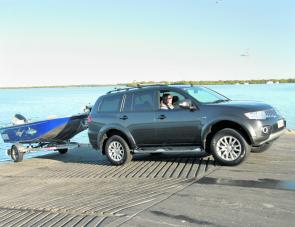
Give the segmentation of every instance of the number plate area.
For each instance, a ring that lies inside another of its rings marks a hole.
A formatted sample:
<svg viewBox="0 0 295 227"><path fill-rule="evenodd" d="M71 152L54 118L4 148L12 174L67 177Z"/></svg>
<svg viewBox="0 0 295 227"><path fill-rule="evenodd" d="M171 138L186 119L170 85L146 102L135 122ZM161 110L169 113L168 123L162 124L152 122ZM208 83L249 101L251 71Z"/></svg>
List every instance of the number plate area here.
<svg viewBox="0 0 295 227"><path fill-rule="evenodd" d="M278 128L281 128L285 126L284 124L284 120L280 120L277 122Z"/></svg>

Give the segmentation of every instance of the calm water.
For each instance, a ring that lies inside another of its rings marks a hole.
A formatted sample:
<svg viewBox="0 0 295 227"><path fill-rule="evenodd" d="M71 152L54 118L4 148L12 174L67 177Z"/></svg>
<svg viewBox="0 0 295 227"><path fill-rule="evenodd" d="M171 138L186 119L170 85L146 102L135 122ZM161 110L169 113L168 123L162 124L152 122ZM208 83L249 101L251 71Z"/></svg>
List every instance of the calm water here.
<svg viewBox="0 0 295 227"><path fill-rule="evenodd" d="M84 105L90 103L92 104L96 101L97 97L105 93L113 87L97 87L95 88L53 88L31 89L0 89L0 127L10 122L15 113L19 113L31 120L39 120L48 118L50 116L69 116L81 112ZM275 84L267 85L217 85L207 86L219 92L232 99L245 100L255 100L267 102L277 108L287 119L287 127L291 129L295 129L295 115L293 112L295 105L295 84ZM4 144L0 136L0 162L10 161L10 157L6 156L5 151L11 145L7 144ZM87 133L85 131L73 138L73 141L84 143L88 143ZM26 154L25 157L30 157L43 154L45 153L36 153Z"/></svg>

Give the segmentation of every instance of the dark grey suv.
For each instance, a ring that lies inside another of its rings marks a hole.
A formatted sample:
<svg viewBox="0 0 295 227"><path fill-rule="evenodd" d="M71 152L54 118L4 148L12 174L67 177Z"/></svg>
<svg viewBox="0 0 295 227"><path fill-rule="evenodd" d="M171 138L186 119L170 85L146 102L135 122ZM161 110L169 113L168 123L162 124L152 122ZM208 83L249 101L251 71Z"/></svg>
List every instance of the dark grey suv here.
<svg viewBox="0 0 295 227"><path fill-rule="evenodd" d="M201 86L174 86L158 85L156 86L139 86L134 88L116 89L98 98L89 116L89 126L88 133L90 142L94 149L99 149L114 165L119 165L129 161L134 153L159 153L177 151L199 151L204 150L213 155L218 162L225 165L236 165L242 162L250 151L261 152L269 148L274 140L278 138L286 129L286 121L273 107L265 103L249 101L234 101L208 88ZM163 102L168 96L171 100L172 108L162 108Z"/></svg>

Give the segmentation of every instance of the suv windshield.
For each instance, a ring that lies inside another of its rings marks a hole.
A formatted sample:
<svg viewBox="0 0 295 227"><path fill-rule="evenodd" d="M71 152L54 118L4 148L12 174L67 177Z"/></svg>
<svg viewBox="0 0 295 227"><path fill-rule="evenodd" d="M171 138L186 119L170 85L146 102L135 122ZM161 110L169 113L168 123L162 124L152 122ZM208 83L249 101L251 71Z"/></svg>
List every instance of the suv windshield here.
<svg viewBox="0 0 295 227"><path fill-rule="evenodd" d="M185 87L181 89L185 90L189 95L190 95L198 101L198 102L203 103L216 103L228 101L230 100L226 97L208 88L204 87Z"/></svg>

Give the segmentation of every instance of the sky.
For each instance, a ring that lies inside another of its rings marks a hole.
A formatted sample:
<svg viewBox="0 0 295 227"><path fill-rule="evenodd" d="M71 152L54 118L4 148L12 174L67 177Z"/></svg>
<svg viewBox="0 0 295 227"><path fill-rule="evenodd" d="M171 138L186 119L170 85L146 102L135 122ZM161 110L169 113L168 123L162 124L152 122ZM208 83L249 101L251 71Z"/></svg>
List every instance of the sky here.
<svg viewBox="0 0 295 227"><path fill-rule="evenodd" d="M280 78L295 78L295 1L291 0L173 0L79 0L0 0L0 87L21 86L38 86L122 83L136 81L147 81L210 80L238 80Z"/></svg>

